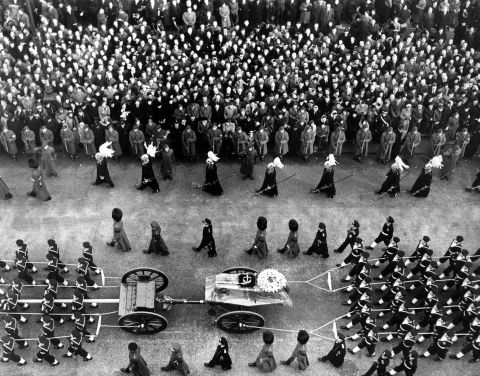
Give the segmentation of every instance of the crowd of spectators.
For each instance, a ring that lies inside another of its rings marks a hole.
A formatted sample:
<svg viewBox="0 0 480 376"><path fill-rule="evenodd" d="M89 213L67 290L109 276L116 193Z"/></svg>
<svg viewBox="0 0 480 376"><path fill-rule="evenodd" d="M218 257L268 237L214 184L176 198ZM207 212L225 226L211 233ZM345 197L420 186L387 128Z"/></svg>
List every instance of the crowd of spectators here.
<svg viewBox="0 0 480 376"><path fill-rule="evenodd" d="M161 148L168 143L177 156L186 155L190 159L211 149L222 156L241 156L250 144L255 146L261 156L271 153L308 156L317 150L341 154L341 145L363 142L361 129L370 130L374 145L393 141L392 160L417 133L432 139L432 154L438 154L450 144L460 144L466 159L474 155L480 142L480 29L480 1L382 0L242 0L185 1L169 0L30 0L32 19L24 0L8 0L1 4L0 57L0 149L15 158L18 151L30 151L43 144L50 144L74 158L84 153L92 157L105 140L114 142L117 154L143 154L143 141L152 141Z"/></svg>

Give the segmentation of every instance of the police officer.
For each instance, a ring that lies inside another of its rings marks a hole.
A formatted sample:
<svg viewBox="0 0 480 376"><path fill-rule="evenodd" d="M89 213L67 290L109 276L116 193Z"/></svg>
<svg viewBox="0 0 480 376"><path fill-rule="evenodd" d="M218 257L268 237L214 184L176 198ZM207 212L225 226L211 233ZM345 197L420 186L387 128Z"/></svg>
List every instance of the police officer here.
<svg viewBox="0 0 480 376"><path fill-rule="evenodd" d="M394 228L393 223L394 225L394 219L390 216L388 216L382 228L382 230L378 236L371 245L366 247L367 250L373 250L379 243L384 242L385 245L388 246L393 236Z"/></svg>
<svg viewBox="0 0 480 376"><path fill-rule="evenodd" d="M33 359L34 362L38 362L39 363L45 360L52 366L56 366L60 363L59 362L54 356L49 353L50 346L50 342L51 342L49 338L43 334L39 336L38 341L38 351L36 355Z"/></svg>
<svg viewBox="0 0 480 376"><path fill-rule="evenodd" d="M360 226L358 221L354 220L351 225L351 226L347 232L347 236L343 243L336 249L334 249L334 252L339 253L343 252L347 246L348 245L350 245L353 250L353 248L356 240L359 234L359 228Z"/></svg>
<svg viewBox="0 0 480 376"><path fill-rule="evenodd" d="M71 358L74 354L75 356L80 355L84 361L89 361L93 359L91 355L84 349L82 347L83 334L79 330L75 329L71 333L69 341L70 341L70 346L69 346L66 354L62 354L64 358Z"/></svg>
<svg viewBox="0 0 480 376"><path fill-rule="evenodd" d="M4 335L0 340L2 344L3 355L2 360L3 362L7 362L11 361L16 362L18 366L22 366L26 364L27 363L24 358L14 353L14 347L15 339L7 335Z"/></svg>

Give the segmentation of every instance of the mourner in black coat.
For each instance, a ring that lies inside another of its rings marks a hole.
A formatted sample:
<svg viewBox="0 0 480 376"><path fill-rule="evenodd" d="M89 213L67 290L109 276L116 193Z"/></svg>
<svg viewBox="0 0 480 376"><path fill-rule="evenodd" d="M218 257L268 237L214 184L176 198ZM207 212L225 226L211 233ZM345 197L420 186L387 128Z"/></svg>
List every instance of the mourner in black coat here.
<svg viewBox="0 0 480 376"><path fill-rule="evenodd" d="M193 251L200 252L203 248L207 247L208 249L208 255L209 257L213 257L217 256L216 250L215 241L213 237L213 230L211 220L207 218L205 218L203 222L203 230L202 239L200 245L197 247L192 247Z"/></svg>
<svg viewBox="0 0 480 376"><path fill-rule="evenodd" d="M232 363L229 353L229 349L227 340L221 336L220 343L217 347L213 357L208 363L203 363L207 367L212 368L217 365L221 366L222 370L230 370Z"/></svg>
<svg viewBox="0 0 480 376"><path fill-rule="evenodd" d="M432 169L426 166L422 170L420 175L415 182L409 192L412 196L417 197L426 197L429 195L432 178Z"/></svg>

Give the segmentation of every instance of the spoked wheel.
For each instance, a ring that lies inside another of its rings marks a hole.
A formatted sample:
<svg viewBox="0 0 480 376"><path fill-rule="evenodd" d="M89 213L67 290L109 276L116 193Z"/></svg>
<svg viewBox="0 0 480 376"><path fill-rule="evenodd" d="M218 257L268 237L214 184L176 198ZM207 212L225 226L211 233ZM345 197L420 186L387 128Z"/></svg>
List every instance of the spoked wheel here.
<svg viewBox="0 0 480 376"><path fill-rule="evenodd" d="M252 268L239 266L240 267L235 267L229 268L223 271L223 273L230 274L238 274L253 273L257 273L257 271L253 269Z"/></svg>
<svg viewBox="0 0 480 376"><path fill-rule="evenodd" d="M135 334L142 334L140 335L153 334L162 331L167 327L168 323L166 319L162 316L156 313L150 312L144 312L141 311L137 312L133 312L125 315L121 317L118 321L119 326L121 326L123 330Z"/></svg>
<svg viewBox="0 0 480 376"><path fill-rule="evenodd" d="M232 333L236 333L240 334L253 332L264 326L265 322L263 316L254 312L248 311L234 311L225 313L218 317L216 323L219 328L227 332Z"/></svg>
<svg viewBox="0 0 480 376"><path fill-rule="evenodd" d="M138 268L129 271L122 276L121 283L136 283L140 281L146 282L151 281L155 281L155 289L157 293L163 290L167 287L169 282L167 276L162 272L158 270L151 268Z"/></svg>

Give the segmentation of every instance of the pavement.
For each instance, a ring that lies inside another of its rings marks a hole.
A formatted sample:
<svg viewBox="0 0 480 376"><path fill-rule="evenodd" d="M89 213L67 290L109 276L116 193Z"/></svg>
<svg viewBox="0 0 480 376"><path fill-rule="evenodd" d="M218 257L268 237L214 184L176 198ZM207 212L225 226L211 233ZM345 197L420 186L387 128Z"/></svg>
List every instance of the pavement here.
<svg viewBox="0 0 480 376"><path fill-rule="evenodd" d="M279 187L279 198L255 197L253 191L261 185L266 163L255 165L255 181L241 179L238 165L221 161L218 166L219 177L238 174L223 182L224 196L212 197L192 187L192 183L203 183L204 164L175 164L173 182L160 180L161 193L154 195L147 189L141 193L133 187L140 181L141 171L139 163L131 160L109 161L109 168L115 189L90 185L95 177L95 164L81 157L76 162L59 157L59 177L45 180L53 201L41 202L25 195L31 188L30 173L23 155L16 163L0 155L0 172L15 197L8 201L0 201L0 259L14 259L15 240L21 238L29 244L31 261L44 261L49 237L56 239L64 262L73 263L82 255L82 241L90 241L94 248L94 258L108 277L120 277L130 269L144 266L153 267L166 273L170 283L164 293L175 298L203 299L205 278L233 266L249 266L258 270L273 267L283 272L289 281L305 281L335 267L345 256L331 251L343 241L348 225L356 218L360 223L360 235L368 245L377 235L386 217L390 214L395 220L395 234L401 239L400 248L411 254L422 235L430 235L435 255L443 254L454 236L462 234L465 248L475 252L479 245L480 195L463 191L473 180L480 161L460 162L454 178L441 183L435 175L430 195L427 199L412 198L404 192L394 199L387 197L378 200L374 192L381 184L389 167L377 164L372 155L360 165L347 154L339 158L340 165L336 167L336 180L355 174L337 185L337 196L330 200L322 194L309 194L309 190L317 185L323 170L322 158L307 162L286 158L285 169L277 172L277 181L296 172L294 177ZM84 362L80 359L62 359L62 350L51 350L61 363L57 368L31 362L37 343L30 342L31 348L15 350L30 363L20 368L13 364L0 364L0 375L12 376L35 375L119 375L119 368L128 365L127 343L138 342L153 376L165 374L159 368L168 361L170 342L180 341L193 375L215 375L223 372L218 369L207 369L202 365L212 356L220 336L227 336L234 368L226 374L243 376L260 373L246 365L256 357L261 346L261 331L245 335L233 335L222 332L210 322L206 305L178 305L161 314L168 319L166 331L150 336L135 336L118 328L101 328L97 342L83 345L93 356L93 361ZM326 292L304 283L290 283L293 308L273 306L254 310L265 317L267 327L295 331L299 329L313 330L346 313L343 294ZM363 374L372 362L365 354L347 355L348 364L339 370L315 359L328 352L332 342L313 335L307 347L311 365L302 375L355 375L355 366ZM302 253L311 245L320 220L327 225L330 259L301 255L293 261L277 253L276 248L282 247L288 235L288 222L292 217L299 222L299 242ZM461 361L446 360L440 363L429 359L420 359L417 375L479 375L478 364L469 364L469 355ZM251 246L256 230L256 220L259 215L267 216L270 256L263 262L242 252ZM111 210L118 206L124 213L124 226L133 248L132 252L125 253L105 245L112 237ZM288 357L295 344L296 333L275 330L274 352L278 363L277 375L299 374L298 368L281 366L279 361ZM196 253L191 250L201 239L202 221L206 216L212 220L218 252L218 258L208 258L205 252ZM149 245L151 220L160 223L164 239L170 250L169 257L146 255L141 251ZM427 159L422 154L414 159L410 169L402 173L402 192L410 188ZM42 330L34 320L20 327L21 335L34 339ZM118 288L114 287L91 293L91 297L118 298ZM336 270L331 273L333 288L341 287L346 270ZM42 297L41 288L25 288L22 297ZM118 315L112 314L102 317L102 324L117 325ZM118 307L114 304L103 304L94 312L115 312ZM72 323L56 327L56 335L66 335L71 331ZM329 338L334 337L330 325L315 333ZM317 286L328 288L325 274L316 281ZM119 278L108 278L106 284L119 286ZM393 345L378 343L377 354ZM70 297L71 290L63 288L59 297ZM16 274L2 271L8 282ZM422 353L430 342L414 347ZM42 269L35 277L40 282L46 273ZM455 344L450 352L456 353L462 344ZM378 247L372 252L374 257L382 253ZM39 312L39 307L33 305L29 312ZM67 277L74 281L74 267ZM400 359L397 355L392 364L399 364ZM159 166L155 165L156 174L160 177Z"/></svg>

